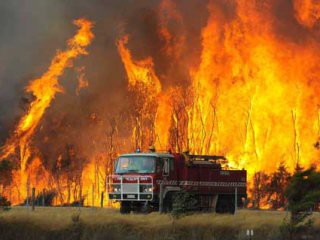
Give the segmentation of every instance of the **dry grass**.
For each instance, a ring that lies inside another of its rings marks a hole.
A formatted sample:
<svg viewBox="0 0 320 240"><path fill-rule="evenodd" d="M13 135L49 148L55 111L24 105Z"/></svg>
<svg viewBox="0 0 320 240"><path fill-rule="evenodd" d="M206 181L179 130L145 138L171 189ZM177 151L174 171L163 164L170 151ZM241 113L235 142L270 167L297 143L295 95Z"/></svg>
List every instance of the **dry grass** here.
<svg viewBox="0 0 320 240"><path fill-rule="evenodd" d="M179 219L174 219L169 215L154 213L147 215L139 215L135 214L125 215L120 215L117 209L80 208L38 208L33 212L29 209L22 207L15 207L7 212L0 212L0 239L23 239L27 240L40 239L127 239L246 239L246 229L253 229L255 234L255 239L281 239L279 227L288 213L277 211L263 211L241 210L235 215L219 215L212 213L190 215ZM312 234L316 237L319 232L320 226L320 213L315 213L313 217L315 221L315 229Z"/></svg>

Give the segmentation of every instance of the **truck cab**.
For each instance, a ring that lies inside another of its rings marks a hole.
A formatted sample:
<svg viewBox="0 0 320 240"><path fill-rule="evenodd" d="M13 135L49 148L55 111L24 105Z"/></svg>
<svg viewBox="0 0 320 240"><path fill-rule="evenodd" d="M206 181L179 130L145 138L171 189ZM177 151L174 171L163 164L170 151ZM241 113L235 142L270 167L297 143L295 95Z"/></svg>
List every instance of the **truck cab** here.
<svg viewBox="0 0 320 240"><path fill-rule="evenodd" d="M159 206L159 182L166 180L177 180L176 172L174 170L174 155L167 153L157 153L134 153L121 155L115 162L114 175L109 176L107 183L109 195L109 199L121 202L120 203L120 213L127 213L131 211L140 212L148 212L158 210Z"/></svg>

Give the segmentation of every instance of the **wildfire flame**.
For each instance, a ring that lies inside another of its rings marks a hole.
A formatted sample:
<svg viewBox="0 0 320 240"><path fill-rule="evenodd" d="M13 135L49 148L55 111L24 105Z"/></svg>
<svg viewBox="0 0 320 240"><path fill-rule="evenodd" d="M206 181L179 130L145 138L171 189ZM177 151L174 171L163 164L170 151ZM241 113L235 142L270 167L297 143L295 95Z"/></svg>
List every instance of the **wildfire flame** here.
<svg viewBox="0 0 320 240"><path fill-rule="evenodd" d="M138 61L133 61L130 51L126 47L129 38L127 34L126 36L119 40L117 46L126 70L128 77L129 87L134 88L137 83L142 83L147 86L151 86L149 87L152 88L151 94L153 92L157 95L161 90L161 84L158 77L155 73L153 66L153 61L151 57Z"/></svg>
<svg viewBox="0 0 320 240"><path fill-rule="evenodd" d="M168 100L168 96L162 92L162 87L159 79L155 72L154 67L153 61L151 57L138 61L133 60L130 52L126 45L129 39L128 34L118 41L117 46L118 46L118 50L126 70L129 84L129 89L136 90L137 94L142 91L146 91L146 96L143 109L141 111L141 116L147 116L147 118L150 113L146 108L152 103L158 100L159 104L154 105L157 109L154 113L154 115L151 120L155 122L154 126L155 136L150 136L147 141L147 145L155 143L158 146L165 148L167 146L169 130L171 118L169 113L171 112L170 108L170 104ZM137 123L138 126L141 126L143 120L139 119ZM136 87L139 83L143 88ZM133 133L135 137L137 129ZM140 131L144 131L147 129L140 129ZM138 145L142 146L141 141Z"/></svg>
<svg viewBox="0 0 320 240"><path fill-rule="evenodd" d="M155 145L157 149L165 150L170 149L179 152L186 149L195 154L214 154L227 156L229 168L245 168L248 172L248 179L252 183L253 174L258 171L269 173L275 171L281 161L292 172L297 164L304 167L319 163L320 155L320 95L319 40L320 4L316 1L308 0L276 1L247 1L239 0L222 2L210 0L207 7L208 18L201 28L201 33L195 37L201 41L199 52L188 55L190 48L189 32L185 28L185 17L173 1L163 0L160 4L157 18L158 22L156 32L161 43L157 50L158 57L150 53L142 59L138 60L129 44L129 35L119 36L116 46L127 76L128 90L132 97L131 106L124 121L114 121L111 128L109 152L95 153L85 164L79 173L81 184L74 182L70 183L68 173L63 172L53 181L51 172L43 167L37 150L31 147L31 141L47 109L57 94L63 91L58 79L77 57L88 54L86 48L94 37L91 31L92 23L84 19L75 20L75 24L79 27L77 34L69 41L66 51L58 51L49 68L41 77L30 82L26 88L34 97L26 114L21 117L14 132L1 149L0 160L7 158L19 151L20 170L13 173L13 186L35 184L38 180L36 176L43 176L47 185L61 192L58 200L60 204L80 199L83 193L87 194L87 201L96 204L105 186L105 178L99 177L112 171L112 161L117 153L121 153L126 149L141 147L144 151L151 145ZM122 144L114 148L114 135L122 125L130 125L129 139L120 139ZM89 86L81 67L79 73L77 95L82 87ZM275 13L281 9L281 4L289 4L290 11L284 20ZM90 114L90 119L98 125L103 125L98 112ZM163 66L158 67L159 59L168 61L171 66L163 70ZM62 154L55 163L58 170L63 167ZM28 194L22 190L18 193L20 202ZM28 169L35 174L33 177L27 177L25 172ZM68 184L73 186L74 197L69 190L65 190ZM74 157L74 150L71 146L68 150L70 156ZM182 78L177 71L185 72L188 77ZM33 161L27 163L32 156Z"/></svg>
<svg viewBox="0 0 320 240"><path fill-rule="evenodd" d="M25 185L27 180L25 175L26 163L30 156L31 155L30 144L32 137L40 122L46 110L50 105L55 96L59 92L63 92L63 88L59 84L58 79L63 73L66 68L72 66L72 61L81 55L87 55L86 47L90 44L94 36L91 30L93 23L85 19L79 19L74 21L74 24L79 27L79 29L76 35L68 41L68 48L64 51L57 51L56 55L53 59L47 71L40 78L30 81L29 85L26 88L26 92L30 93L34 96L34 100L30 104L29 108L25 115L21 117L18 123L13 135L8 139L6 143L1 149L0 159L6 158L10 155L15 153L16 149L19 149L20 155L20 162L21 176L22 180L21 184Z"/></svg>
<svg viewBox="0 0 320 240"><path fill-rule="evenodd" d="M202 154L226 154L231 168L247 168L250 179L255 171L273 172L282 160L292 172L297 163L305 167L319 160L319 151L313 147L320 133L319 116L319 98L320 94L318 56L319 43L312 37L305 40L303 46L298 42L292 42L278 36L274 29L271 21L265 21L273 18L270 14L272 5L267 2L260 6L253 1L236 1L233 6L236 12L235 16L229 20L217 3L210 1L208 5L209 16L206 26L201 30L202 50L199 64L189 69L191 79L190 86L187 91L192 98L191 102L186 102L184 111L187 115L187 121L177 129L178 118L174 111L177 102L182 102L186 96L177 94L163 102L163 96L169 96L168 92L159 87L150 90L147 94L156 95L156 116L173 115L170 119L154 120L155 128L160 134L156 137L169 146L170 130L175 128L178 136L186 139L180 144L176 141L171 146L175 149L187 148L192 152ZM132 64L132 57L122 43L129 41L127 36L117 46L127 73L129 86L138 81L159 86L159 79L153 69L153 64L144 65L139 62ZM296 20L305 27L311 29L320 18L319 5L313 1L300 1L296 0L294 6ZM172 36L165 27L161 26L159 34L169 43ZM169 1L163 1L162 8L173 8ZM184 42L183 37L177 45L180 51ZM180 16L178 12L172 10L176 16ZM187 131L187 135L183 136L182 131ZM152 58L148 56L149 64ZM172 49L168 48L170 54Z"/></svg>

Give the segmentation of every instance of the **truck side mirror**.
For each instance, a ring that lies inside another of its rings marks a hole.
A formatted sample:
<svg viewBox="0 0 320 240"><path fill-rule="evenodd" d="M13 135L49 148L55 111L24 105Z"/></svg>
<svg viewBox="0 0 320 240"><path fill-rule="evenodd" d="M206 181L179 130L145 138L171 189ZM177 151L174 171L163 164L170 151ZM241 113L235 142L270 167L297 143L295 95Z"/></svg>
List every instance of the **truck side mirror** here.
<svg viewBox="0 0 320 240"><path fill-rule="evenodd" d="M118 158L117 158L114 163L114 173L115 173L117 168L118 162Z"/></svg>
<svg viewBox="0 0 320 240"><path fill-rule="evenodd" d="M163 172L163 176L169 176L169 160L168 159L164 159Z"/></svg>

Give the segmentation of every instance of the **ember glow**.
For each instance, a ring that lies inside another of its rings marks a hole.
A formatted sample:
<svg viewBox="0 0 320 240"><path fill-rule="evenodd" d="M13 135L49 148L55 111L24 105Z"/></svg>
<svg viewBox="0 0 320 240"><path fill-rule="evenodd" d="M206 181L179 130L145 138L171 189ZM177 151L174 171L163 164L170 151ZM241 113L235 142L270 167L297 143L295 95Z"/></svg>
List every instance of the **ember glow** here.
<svg viewBox="0 0 320 240"><path fill-rule="evenodd" d="M129 97L128 103L114 107L97 104L89 117L91 125L86 130L89 149L84 155L88 160L76 164L71 170L77 173L75 178L65 173L54 172L43 164L42 153L32 142L43 118L57 94L64 91L58 80L67 68L72 67L74 59L88 54L87 48L93 39L92 22L81 18L74 22L79 28L77 34L68 41L66 51L58 51L47 71L40 78L30 81L25 89L34 96L27 112L20 119L14 131L1 149L0 159L8 159L15 155L21 165L13 173L13 184L8 189L29 185L41 189L47 186L61 193L56 200L58 204L69 203L80 199L86 194L88 204L98 204L100 192L104 191L105 176L112 171L112 159L119 154L139 148L146 151L151 144L162 150L182 151L186 149L195 154L227 155L229 168L248 169L249 182L256 171L273 172L283 161L291 173L297 164L306 167L319 164L320 152L315 146L320 137L320 29L320 5L313 0L271 1L208 1L201 15L203 19L202 25L197 26L187 18L199 18L199 14L190 17L181 3L164 0L154 7L156 22L149 34L157 35L150 41L131 33L129 27L119 30L112 46L117 55L120 74L115 77L125 76L126 86L118 90ZM81 95L81 89L94 86L84 72L90 70L90 66L78 68L78 82L77 95ZM26 190L11 193L12 203L19 203L28 196ZM57 153L54 165L58 170L63 168L61 153ZM68 156L76 156L74 147L67 147ZM111 67L95 62L99 70ZM71 180L73 185L68 191L64 186ZM104 114L104 107L108 108L112 114ZM103 151L96 146L103 141ZM286 14L279 13L281 8L286 8ZM96 98L107 96L93 93ZM107 75L100 80L114 77ZM78 116L82 120L88 116Z"/></svg>

